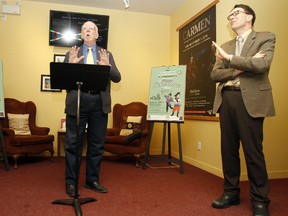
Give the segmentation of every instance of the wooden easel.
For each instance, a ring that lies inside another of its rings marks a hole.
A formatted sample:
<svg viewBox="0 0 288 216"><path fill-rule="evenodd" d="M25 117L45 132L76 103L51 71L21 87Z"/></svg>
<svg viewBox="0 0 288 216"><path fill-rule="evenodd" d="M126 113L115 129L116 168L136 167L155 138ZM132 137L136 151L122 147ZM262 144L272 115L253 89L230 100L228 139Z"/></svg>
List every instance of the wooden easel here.
<svg viewBox="0 0 288 216"><path fill-rule="evenodd" d="M162 147L162 154L160 160L162 160L168 162L169 166L161 167L154 167L149 165L148 163L150 148L151 139L154 125L154 123L152 120L150 127L148 141L145 152L145 156L143 164L143 169L144 169L148 166L152 168L175 168L180 167L180 173L183 174L184 172L183 166L182 147L180 124L179 122L163 122L163 128ZM171 156L171 123L177 123L178 140L179 154L179 160L172 159ZM165 155L166 133L166 127L168 124L168 155L166 158Z"/></svg>

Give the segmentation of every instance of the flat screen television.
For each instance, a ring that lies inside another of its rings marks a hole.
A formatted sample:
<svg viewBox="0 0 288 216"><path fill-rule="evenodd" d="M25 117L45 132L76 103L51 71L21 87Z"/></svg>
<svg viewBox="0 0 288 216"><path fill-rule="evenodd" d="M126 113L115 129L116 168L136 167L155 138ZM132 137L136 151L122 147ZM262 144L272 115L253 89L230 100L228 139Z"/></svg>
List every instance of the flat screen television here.
<svg viewBox="0 0 288 216"><path fill-rule="evenodd" d="M67 47L71 47L75 45L78 46L82 45L81 32L81 26L87 21L93 21L97 25L99 34L99 38L97 40L97 45L107 49L108 38L109 22L109 16L105 15L89 14L70 12L50 10L49 38L49 46Z"/></svg>

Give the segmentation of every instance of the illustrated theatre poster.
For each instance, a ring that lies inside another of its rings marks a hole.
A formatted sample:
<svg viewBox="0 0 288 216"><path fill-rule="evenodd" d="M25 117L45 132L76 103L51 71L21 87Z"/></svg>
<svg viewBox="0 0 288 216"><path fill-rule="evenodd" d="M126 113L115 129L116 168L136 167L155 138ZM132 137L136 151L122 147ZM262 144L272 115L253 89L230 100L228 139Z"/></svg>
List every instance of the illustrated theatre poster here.
<svg viewBox="0 0 288 216"><path fill-rule="evenodd" d="M184 122L184 115L185 93L186 65L181 65L179 66L172 66L154 67L151 71L150 90L148 107L147 120L154 121L182 122Z"/></svg>

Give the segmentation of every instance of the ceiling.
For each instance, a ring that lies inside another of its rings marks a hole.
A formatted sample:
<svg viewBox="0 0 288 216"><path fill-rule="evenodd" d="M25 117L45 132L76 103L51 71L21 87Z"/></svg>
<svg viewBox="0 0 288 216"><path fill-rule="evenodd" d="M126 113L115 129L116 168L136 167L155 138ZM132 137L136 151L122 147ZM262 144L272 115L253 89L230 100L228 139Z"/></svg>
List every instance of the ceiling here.
<svg viewBox="0 0 288 216"><path fill-rule="evenodd" d="M45 2L49 3L60 4L75 5L88 7L103 8L117 10L129 11L147 13L161 15L171 15L173 11L177 9L185 0L129 0L129 8L125 9L124 5L123 0L61 0L61 2L58 0L25 0L23 1Z"/></svg>

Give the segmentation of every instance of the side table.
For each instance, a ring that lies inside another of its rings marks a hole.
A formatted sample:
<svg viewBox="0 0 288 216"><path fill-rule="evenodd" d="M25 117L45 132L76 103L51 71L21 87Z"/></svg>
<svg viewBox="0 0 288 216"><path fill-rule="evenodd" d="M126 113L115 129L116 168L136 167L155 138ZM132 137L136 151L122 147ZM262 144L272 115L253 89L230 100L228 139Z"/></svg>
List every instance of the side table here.
<svg viewBox="0 0 288 216"><path fill-rule="evenodd" d="M57 136L57 155L59 158L60 154L60 149L61 143L61 139L65 139L64 138L66 134L66 131L64 130L59 130Z"/></svg>
<svg viewBox="0 0 288 216"><path fill-rule="evenodd" d="M58 158L60 155L61 144L62 144L61 140L64 140L66 133L66 131L64 130L58 130L57 139L57 154ZM85 135L84 144L88 143L87 142L87 132L86 130ZM64 143L63 141L63 145L64 147ZM85 150L85 145L84 148Z"/></svg>

